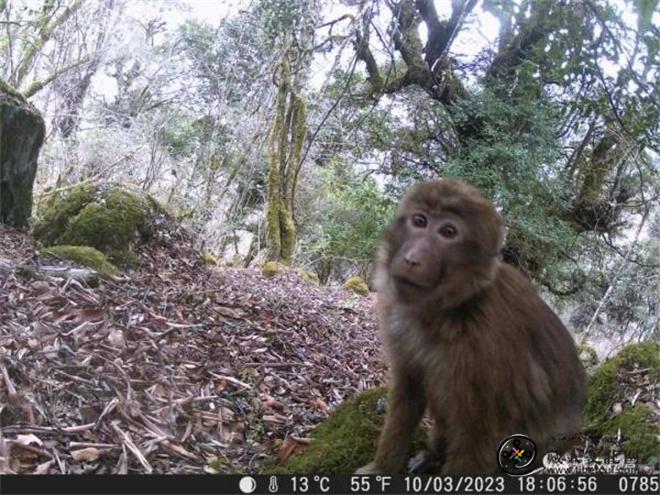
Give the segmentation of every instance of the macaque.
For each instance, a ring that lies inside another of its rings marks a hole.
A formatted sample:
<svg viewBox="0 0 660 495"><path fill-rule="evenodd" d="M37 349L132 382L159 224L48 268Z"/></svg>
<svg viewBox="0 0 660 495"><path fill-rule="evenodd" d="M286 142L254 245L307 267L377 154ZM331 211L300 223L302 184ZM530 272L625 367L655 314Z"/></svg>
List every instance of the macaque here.
<svg viewBox="0 0 660 495"><path fill-rule="evenodd" d="M525 434L535 442L540 460L544 452L580 431L586 389L584 369L578 357L572 337L554 312L544 303L521 273L497 259L503 244L503 222L493 205L474 187L456 180L437 180L416 185L409 190L401 202L396 218L385 231L377 259L374 283L378 293L378 316L391 373L388 408L374 461L359 469L358 474L386 473L395 474L404 467L409 440L427 409L433 421L428 447L442 465L442 474L492 474L498 472L497 447L511 434Z"/></svg>

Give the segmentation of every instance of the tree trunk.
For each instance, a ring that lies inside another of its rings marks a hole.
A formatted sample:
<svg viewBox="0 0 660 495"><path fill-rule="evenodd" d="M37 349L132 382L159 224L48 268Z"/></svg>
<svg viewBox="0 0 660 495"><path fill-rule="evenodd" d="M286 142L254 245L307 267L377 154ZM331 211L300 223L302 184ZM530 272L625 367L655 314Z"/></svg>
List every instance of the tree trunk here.
<svg viewBox="0 0 660 495"><path fill-rule="evenodd" d="M268 151L268 203L266 233L269 250L269 259L289 263L296 245L296 230L293 218L293 199L295 187L295 172L302 157L302 148L306 133L305 118L305 106L304 102L293 86L289 67L288 54L284 54L280 69L274 118Z"/></svg>

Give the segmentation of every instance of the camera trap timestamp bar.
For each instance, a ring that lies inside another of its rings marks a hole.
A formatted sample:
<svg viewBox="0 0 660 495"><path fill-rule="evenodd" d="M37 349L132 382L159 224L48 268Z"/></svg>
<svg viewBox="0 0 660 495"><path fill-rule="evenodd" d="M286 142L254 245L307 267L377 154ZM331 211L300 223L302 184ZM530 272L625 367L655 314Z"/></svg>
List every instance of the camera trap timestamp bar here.
<svg viewBox="0 0 660 495"><path fill-rule="evenodd" d="M261 494L430 494L476 493L511 494L627 494L657 494L660 490L660 475L622 474L612 475L598 474L594 475L461 476L412 476L356 475L348 476L302 475L132 475L115 476L105 475L40 476L32 475L0 475L0 491L3 495L48 494L141 494L186 495Z"/></svg>

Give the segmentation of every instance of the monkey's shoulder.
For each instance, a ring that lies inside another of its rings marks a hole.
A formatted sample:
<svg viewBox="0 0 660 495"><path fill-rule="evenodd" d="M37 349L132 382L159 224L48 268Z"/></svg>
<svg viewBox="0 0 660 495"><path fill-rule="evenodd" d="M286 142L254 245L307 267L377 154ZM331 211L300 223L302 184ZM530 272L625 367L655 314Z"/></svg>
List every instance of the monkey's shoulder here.
<svg viewBox="0 0 660 495"><path fill-rule="evenodd" d="M544 331L550 329L566 330L560 319L541 297L538 292L532 285L526 276L517 269L505 263L499 263L497 275L491 289L487 291L481 305L482 309L486 307L517 324L532 332Z"/></svg>
<svg viewBox="0 0 660 495"><path fill-rule="evenodd" d="M523 342L528 353L531 370L536 382L543 383L547 380L566 384L563 389L552 388L554 393L565 390L574 397L583 397L586 377L583 365L579 359L574 340L570 333L557 314L541 297L524 276L516 269L504 264L499 280L503 287L497 292L508 301L502 301L503 305L508 303L509 311L515 313L511 318L518 321L523 339L517 342L513 339L510 340L511 344L521 346Z"/></svg>
<svg viewBox="0 0 660 495"><path fill-rule="evenodd" d="M519 306L523 303L531 299L536 304L540 299L538 293L531 285L527 277L515 267L505 263L498 263L497 269L492 288L489 292L491 294L496 294L511 300L513 306Z"/></svg>
<svg viewBox="0 0 660 495"><path fill-rule="evenodd" d="M497 303L516 313L514 317L522 322L533 338L540 339L547 337L553 340L562 340L564 344L572 342L572 337L559 317L551 307L547 304L525 276L518 270L506 264L501 264L497 280L498 288L491 293L500 299Z"/></svg>

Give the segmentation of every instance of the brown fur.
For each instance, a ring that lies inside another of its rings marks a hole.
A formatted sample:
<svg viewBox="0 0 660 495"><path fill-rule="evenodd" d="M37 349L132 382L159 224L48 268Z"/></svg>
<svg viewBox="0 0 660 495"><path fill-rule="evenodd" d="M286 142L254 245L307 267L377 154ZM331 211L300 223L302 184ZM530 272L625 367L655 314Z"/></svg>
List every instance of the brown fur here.
<svg viewBox="0 0 660 495"><path fill-rule="evenodd" d="M443 473L491 473L497 470L496 449L509 434L522 433L532 437L542 454L556 436L574 434L581 427L581 413L585 396L585 374L568 331L520 273L497 259L502 243L502 222L494 207L474 188L462 182L444 180L424 183L413 187L403 199L396 218L385 234L377 263L375 283L378 291L378 312L384 342L391 366L390 396L387 415L374 462L357 471L363 473L397 473L403 466L409 439L427 407L435 423L431 436L431 447L444 461ZM448 240L437 234L447 220L457 228L459 235ZM419 211L428 218L428 228L413 227L409 219ZM397 276L421 285L413 287L404 283Z"/></svg>

